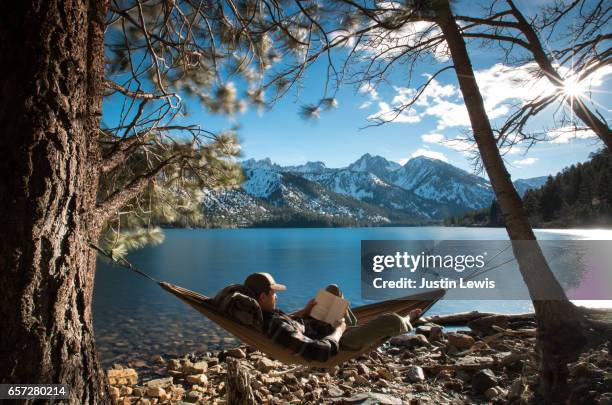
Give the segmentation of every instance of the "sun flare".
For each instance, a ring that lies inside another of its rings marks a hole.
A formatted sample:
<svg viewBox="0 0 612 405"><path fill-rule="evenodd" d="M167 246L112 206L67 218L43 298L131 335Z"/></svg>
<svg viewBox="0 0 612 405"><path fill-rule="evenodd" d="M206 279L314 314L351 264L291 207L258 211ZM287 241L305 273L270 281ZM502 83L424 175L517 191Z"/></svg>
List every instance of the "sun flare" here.
<svg viewBox="0 0 612 405"><path fill-rule="evenodd" d="M577 76L571 75L565 79L561 87L561 90L566 97L575 98L579 97L583 97L586 91L586 87L585 83L578 80Z"/></svg>

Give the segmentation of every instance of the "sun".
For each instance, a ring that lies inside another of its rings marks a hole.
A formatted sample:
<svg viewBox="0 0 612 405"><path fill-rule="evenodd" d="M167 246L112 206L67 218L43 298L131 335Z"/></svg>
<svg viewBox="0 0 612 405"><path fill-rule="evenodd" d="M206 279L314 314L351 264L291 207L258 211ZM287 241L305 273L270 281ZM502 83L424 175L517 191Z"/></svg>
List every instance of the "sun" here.
<svg viewBox="0 0 612 405"><path fill-rule="evenodd" d="M560 88L561 92L568 98L574 98L583 97L586 91L586 87L584 82L579 81L577 75L571 75L566 77L563 82Z"/></svg>

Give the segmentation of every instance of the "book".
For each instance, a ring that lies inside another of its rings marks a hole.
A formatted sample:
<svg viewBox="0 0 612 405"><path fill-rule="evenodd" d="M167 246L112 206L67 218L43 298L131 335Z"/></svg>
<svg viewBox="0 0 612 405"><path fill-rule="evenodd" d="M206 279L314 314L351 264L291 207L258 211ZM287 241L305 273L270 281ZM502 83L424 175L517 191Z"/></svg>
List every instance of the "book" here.
<svg viewBox="0 0 612 405"><path fill-rule="evenodd" d="M332 294L324 289L320 289L315 297L316 305L311 309L310 316L314 318L328 323L333 325L337 321L344 317L349 306L349 301Z"/></svg>

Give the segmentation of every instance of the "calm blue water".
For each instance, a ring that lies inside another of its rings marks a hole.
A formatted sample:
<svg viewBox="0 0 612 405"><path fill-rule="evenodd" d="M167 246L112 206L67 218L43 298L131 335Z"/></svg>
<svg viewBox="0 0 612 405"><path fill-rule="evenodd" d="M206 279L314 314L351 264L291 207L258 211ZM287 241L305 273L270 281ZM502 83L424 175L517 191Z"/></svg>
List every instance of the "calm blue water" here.
<svg viewBox="0 0 612 405"><path fill-rule="evenodd" d="M436 240L455 239L500 240L507 239L505 229L475 228L414 227L410 228L230 229L191 230L179 229L165 230L166 238L163 244L134 252L127 257L134 265L154 277L212 296L226 284L242 282L249 273L263 271L272 273L278 281L287 285L288 290L279 296L279 307L287 311L299 308L323 286L332 283L339 284L348 300L355 306L364 303L360 296L360 242L365 239L402 240ZM163 291L154 283L133 272L99 261L94 294L94 320L102 360L106 363L146 357L153 354L182 354L192 351L201 351L235 343L233 339L173 296ZM490 310L500 312L519 312L532 310L530 303L522 301L441 301L432 308L430 313L446 313L471 310ZM582 230L547 230L536 232L539 239L612 239L612 231Z"/></svg>

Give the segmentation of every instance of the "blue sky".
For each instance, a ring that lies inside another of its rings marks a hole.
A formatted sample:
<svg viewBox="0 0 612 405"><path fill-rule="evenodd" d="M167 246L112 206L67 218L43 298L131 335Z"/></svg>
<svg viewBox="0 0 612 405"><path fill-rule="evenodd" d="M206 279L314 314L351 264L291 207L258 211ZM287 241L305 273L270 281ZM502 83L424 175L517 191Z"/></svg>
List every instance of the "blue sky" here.
<svg viewBox="0 0 612 405"><path fill-rule="evenodd" d="M405 72L397 71L391 75L393 82L375 87L343 86L337 95L338 108L322 113L319 119L312 121L301 120L298 113L301 105L316 102L322 95L325 73L325 64L318 63L307 71L299 91L291 92L265 112L259 113L252 107L232 118L207 114L196 101L189 102L190 116L180 121L198 124L207 129L218 130L240 124L238 131L244 158L268 158L281 165L301 164L310 161L322 161L329 167L345 167L365 153L377 155L402 163L415 156L424 155L441 159L472 172L466 143L454 140L468 129L467 113L462 103L454 71L449 70L441 75L413 111L397 118L396 122L364 128L372 123L367 119L379 116L409 97L417 86L426 79L426 74L435 72L439 67L435 61L417 66L412 83L409 87ZM512 84L510 78L527 78L525 69L510 68L501 64L500 55L490 49L482 49L472 45L469 50L489 114L494 122L501 122L507 111L504 106L508 102L525 100L534 95L552 89L546 81L536 83L529 81L520 85ZM583 139L562 135L553 143L540 143L528 151L520 147L504 156L513 179L553 174L574 163L588 160L588 155L603 146L594 136ZM591 87L598 111L609 120L610 112L612 68L607 68L594 76ZM550 128L552 121L551 111L546 111L533 121L532 129ZM531 10L526 2L519 2L525 13ZM111 114L112 108L107 107L104 113Z"/></svg>

